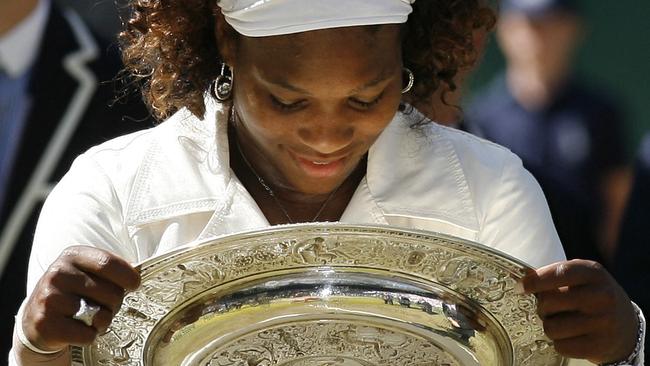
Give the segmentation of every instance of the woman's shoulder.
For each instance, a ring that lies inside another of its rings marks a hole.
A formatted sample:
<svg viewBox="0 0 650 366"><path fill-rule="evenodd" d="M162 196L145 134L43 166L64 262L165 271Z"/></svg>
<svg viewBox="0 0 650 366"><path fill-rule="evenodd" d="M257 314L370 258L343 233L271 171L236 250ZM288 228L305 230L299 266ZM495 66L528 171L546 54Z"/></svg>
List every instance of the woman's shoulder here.
<svg viewBox="0 0 650 366"><path fill-rule="evenodd" d="M472 134L468 132L449 127L436 124L433 128L437 129L440 136L452 143L460 161L467 163L477 163L489 167L500 169L506 164L522 165L521 159L508 148Z"/></svg>
<svg viewBox="0 0 650 366"><path fill-rule="evenodd" d="M183 110L175 114L167 120L152 128L115 138L92 148L77 158L61 185L69 192L82 192L88 195L96 196L100 199L110 196L123 208L126 223L139 223L144 214L156 209L176 207L190 201L202 207L209 204L208 199L216 195L215 191L222 189L227 180L228 168L224 163L223 152L228 146L219 146L219 134L215 131L217 123L214 118L202 120ZM196 202L203 202L202 206Z"/></svg>
<svg viewBox="0 0 650 366"><path fill-rule="evenodd" d="M499 175L506 166L522 166L521 159L507 148L495 143L461 130L439 124L428 119L414 108L410 113L405 114L405 121L401 124L401 128L407 131L403 136L399 144L406 147L411 146L411 151L416 147L418 153L409 155L409 160L419 161L422 165L445 164L455 165L468 178L479 178L488 176L492 173ZM445 159L440 159L441 155Z"/></svg>
<svg viewBox="0 0 650 366"><path fill-rule="evenodd" d="M416 111L393 123L387 133L381 137L369 158L368 173L368 186L379 205L387 215L413 218L419 222L444 222L464 237L503 251L534 265L546 264L563 256L543 194L534 178L523 166L521 160L508 149L465 132L442 126L426 120ZM540 256L534 257L532 249L536 244Z"/></svg>
<svg viewBox="0 0 650 366"><path fill-rule="evenodd" d="M374 145L369 156L367 177L369 186L375 196L388 211L442 217L454 224L473 230L478 231L483 220L482 207L486 206L500 186L500 182L506 170L522 169L520 160L505 148L461 131L439 125L428 120L414 109L411 113L405 113L391 124Z"/></svg>
<svg viewBox="0 0 650 366"><path fill-rule="evenodd" d="M108 177L136 175L138 171L154 168L158 170L165 170L204 161L206 155L211 150L215 150L216 141L215 122L213 117L210 121L198 118L186 110L180 110L166 120L150 128L114 138L91 148L81 155L80 159L89 160L100 167Z"/></svg>
<svg viewBox="0 0 650 366"><path fill-rule="evenodd" d="M82 156L88 158L95 159L103 163L117 162L121 159L127 159L131 161L136 161L143 157L154 145L162 143L166 140L169 140L177 132L183 120L192 118L183 111L179 111L168 119L149 128L144 129L131 133L113 138L88 149Z"/></svg>

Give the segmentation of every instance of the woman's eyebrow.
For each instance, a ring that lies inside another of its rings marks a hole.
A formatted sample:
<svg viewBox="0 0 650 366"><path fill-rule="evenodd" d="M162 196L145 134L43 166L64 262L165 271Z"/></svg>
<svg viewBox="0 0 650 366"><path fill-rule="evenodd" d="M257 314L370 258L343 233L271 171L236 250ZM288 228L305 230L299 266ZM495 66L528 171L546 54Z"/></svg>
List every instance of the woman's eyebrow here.
<svg viewBox="0 0 650 366"><path fill-rule="evenodd" d="M373 87L387 80L392 76L391 73L386 70L382 70L382 71L379 75L362 86L351 91L351 95L359 93L365 90Z"/></svg>
<svg viewBox="0 0 650 366"><path fill-rule="evenodd" d="M305 90L295 86L291 84L284 80L265 80L267 83L286 89L290 91L307 95L311 95L311 93Z"/></svg>
<svg viewBox="0 0 650 366"><path fill-rule="evenodd" d="M382 70L380 74L365 84L357 88L353 89L349 94L352 95L359 93L365 90L373 87L387 80L392 76L391 73L386 70ZM279 80L266 80L260 76L260 80L264 82L287 90L298 93L311 96L312 94L308 91L291 84L285 80L277 79Z"/></svg>

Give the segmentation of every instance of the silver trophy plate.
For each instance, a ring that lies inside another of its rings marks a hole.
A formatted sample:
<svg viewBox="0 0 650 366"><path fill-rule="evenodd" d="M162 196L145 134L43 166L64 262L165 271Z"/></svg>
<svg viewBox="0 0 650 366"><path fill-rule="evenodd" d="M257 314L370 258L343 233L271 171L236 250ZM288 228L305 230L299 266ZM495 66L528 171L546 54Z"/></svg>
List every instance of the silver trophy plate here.
<svg viewBox="0 0 650 366"><path fill-rule="evenodd" d="M73 348L73 363L77 365L135 365L282 366L459 365L563 365L567 361L556 353L550 340L544 335L541 321L536 313L535 296L516 294L513 286L530 268L522 262L487 247L441 234L385 227L332 224L283 225L259 231L233 235L186 247L146 261L139 265L143 281L140 289L127 295L110 328L90 346Z"/></svg>

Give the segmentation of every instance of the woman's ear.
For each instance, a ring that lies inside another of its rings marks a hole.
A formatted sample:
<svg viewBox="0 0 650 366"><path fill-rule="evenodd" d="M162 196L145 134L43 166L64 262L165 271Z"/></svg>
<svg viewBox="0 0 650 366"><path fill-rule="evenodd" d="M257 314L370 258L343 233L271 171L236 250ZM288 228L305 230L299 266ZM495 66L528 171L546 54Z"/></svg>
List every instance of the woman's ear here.
<svg viewBox="0 0 650 366"><path fill-rule="evenodd" d="M226 21L219 7L215 8L215 35L218 49L223 61L230 66L234 67L238 34Z"/></svg>

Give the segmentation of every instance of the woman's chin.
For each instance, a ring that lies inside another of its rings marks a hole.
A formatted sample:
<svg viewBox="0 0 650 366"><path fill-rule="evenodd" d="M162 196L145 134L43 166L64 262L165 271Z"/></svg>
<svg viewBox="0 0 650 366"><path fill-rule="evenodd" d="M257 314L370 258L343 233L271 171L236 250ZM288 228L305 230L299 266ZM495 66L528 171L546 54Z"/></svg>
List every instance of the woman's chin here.
<svg viewBox="0 0 650 366"><path fill-rule="evenodd" d="M306 195L313 196L322 196L330 194L340 186L340 182L337 182L337 184L322 184L302 185L298 186L296 190L301 193Z"/></svg>

